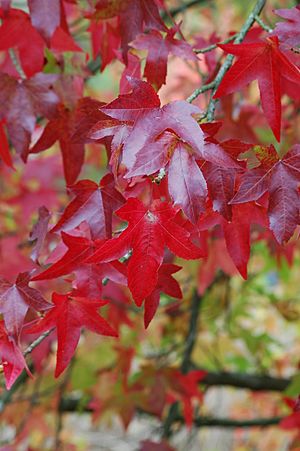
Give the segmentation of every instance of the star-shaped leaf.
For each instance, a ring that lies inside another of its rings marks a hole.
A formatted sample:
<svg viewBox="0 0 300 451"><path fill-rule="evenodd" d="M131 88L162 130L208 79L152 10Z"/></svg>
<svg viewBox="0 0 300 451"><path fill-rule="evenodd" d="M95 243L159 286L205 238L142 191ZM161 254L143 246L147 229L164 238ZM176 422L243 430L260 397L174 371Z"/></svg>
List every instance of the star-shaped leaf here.
<svg viewBox="0 0 300 451"><path fill-rule="evenodd" d="M271 36L264 40L260 40L254 43L232 44L227 44L219 45L225 52L235 55L238 59L225 75L214 96L216 98L232 93L244 87L252 81L256 79L258 82L260 92L262 107L270 126L277 140L280 141L281 114L281 80L286 79L300 86L300 71L287 57L279 48L279 42L277 36Z"/></svg>
<svg viewBox="0 0 300 451"><path fill-rule="evenodd" d="M74 353L79 341L81 330L84 327L100 335L117 336L116 332L108 324L98 313L98 309L107 303L105 301L93 300L78 296L75 291L63 295L54 293L52 297L53 307L42 320L27 329L25 333L41 333L56 327L58 344L57 353L57 360L55 374L57 378L65 369L69 363Z"/></svg>

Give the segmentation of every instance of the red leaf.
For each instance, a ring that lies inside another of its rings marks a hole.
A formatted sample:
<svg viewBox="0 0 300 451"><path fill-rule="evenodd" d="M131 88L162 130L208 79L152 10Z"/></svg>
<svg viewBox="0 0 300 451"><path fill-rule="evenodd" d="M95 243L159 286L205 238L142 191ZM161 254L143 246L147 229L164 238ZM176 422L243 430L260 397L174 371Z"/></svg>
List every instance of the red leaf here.
<svg viewBox="0 0 300 451"><path fill-rule="evenodd" d="M18 9L10 9L8 14L2 15L2 24L0 28L0 50L8 50L11 48L17 48L22 68L27 76L30 77L42 70L44 62L44 53L45 43L44 41L36 29L31 24L29 15Z"/></svg>
<svg viewBox="0 0 300 451"><path fill-rule="evenodd" d="M30 149L29 153L39 153L48 149L58 140L62 154L65 178L68 185L74 184L79 174L84 161L84 144L73 141L72 136L73 138L75 124L74 123L75 112L61 106L58 111L56 117L48 122L41 136L34 146Z"/></svg>
<svg viewBox="0 0 300 451"><path fill-rule="evenodd" d="M25 367L28 374L31 375L25 360L21 351L12 338L8 336L4 325L4 321L0 321L0 357L4 372L5 382L7 390L11 390L10 389Z"/></svg>
<svg viewBox="0 0 300 451"><path fill-rule="evenodd" d="M72 272L77 268L85 261L88 256L92 255L95 246L94 242L86 238L78 236L73 236L62 232L61 236L64 244L66 245L68 249L66 253L57 261L51 266L47 269L31 279L32 281L53 279Z"/></svg>
<svg viewBox="0 0 300 451"><path fill-rule="evenodd" d="M4 163L9 167L13 169L14 169L12 159L10 153L9 145L6 134L4 129L4 125L5 121L1 120L3 121L0 121L0 156Z"/></svg>
<svg viewBox="0 0 300 451"><path fill-rule="evenodd" d="M234 44L218 45L226 52L235 55L238 59L225 75L214 97L217 98L234 92L241 89L252 81L257 78L260 92L262 107L271 128L277 140L280 141L281 111L281 79L284 78L299 85L300 83L300 71L285 55L279 48L278 38L275 36L253 43L232 45Z"/></svg>
<svg viewBox="0 0 300 451"><path fill-rule="evenodd" d="M172 252L180 257L187 259L196 259L203 255L203 251L193 244L189 238L189 234L183 227L176 223L175 216L178 210L165 202L155 201L148 208L138 199L130 198L122 208L116 212L118 216L129 223L128 227L118 238L109 240L98 247L93 256L86 260L87 263L92 263L104 261L110 261L119 258L125 254L129 249L133 249L133 253L128 265L128 286L137 305L140 306L145 298L150 295L157 285L158 279L158 271L163 261L164 247L167 246Z"/></svg>
<svg viewBox="0 0 300 451"><path fill-rule="evenodd" d="M59 52L83 52L83 50L76 44L74 40L63 28L59 27L57 27L54 33L51 38L50 45L51 49L52 49Z"/></svg>
<svg viewBox="0 0 300 451"><path fill-rule="evenodd" d="M91 39L93 54L94 60L99 54L101 58L101 71L103 71L108 64L115 59L116 59L117 53L116 53L119 48L121 39L118 25L115 19L103 21L98 22L92 21L89 30L91 34Z"/></svg>
<svg viewBox="0 0 300 451"><path fill-rule="evenodd" d="M144 324L146 329L154 316L156 311L159 304L160 296L160 292L163 292L170 296L174 298L180 299L182 298L182 294L180 286L176 280L172 276L172 274L177 272L182 268L176 265L170 264L164 264L159 268L158 275L158 280L157 285L154 291L145 299Z"/></svg>
<svg viewBox="0 0 300 451"><path fill-rule="evenodd" d="M62 231L73 229L85 221L89 224L93 238L110 238L112 231L112 213L121 206L125 201L122 195L115 189L113 175L107 174L98 184L89 180L82 180L70 187L70 191L76 196L66 208L60 220L52 230L52 232Z"/></svg>
<svg viewBox="0 0 300 451"><path fill-rule="evenodd" d="M84 327L100 335L117 336L116 332L108 324L98 313L98 309L107 303L104 301L92 300L82 297L78 297L75 291L64 295L53 293L52 299L54 306L39 323L26 329L26 333L41 333L56 327L58 344L57 353L57 360L55 374L57 378L65 369L69 363L74 353L79 341L81 330Z"/></svg>
<svg viewBox="0 0 300 451"><path fill-rule="evenodd" d="M28 286L30 279L29 273L21 273L17 278L15 283L13 284L4 279L0 278L0 312L2 313L7 331L10 335L18 337L21 331L25 317L29 308L31 308L37 311L44 311L49 309L50 305L42 296L39 291Z"/></svg>

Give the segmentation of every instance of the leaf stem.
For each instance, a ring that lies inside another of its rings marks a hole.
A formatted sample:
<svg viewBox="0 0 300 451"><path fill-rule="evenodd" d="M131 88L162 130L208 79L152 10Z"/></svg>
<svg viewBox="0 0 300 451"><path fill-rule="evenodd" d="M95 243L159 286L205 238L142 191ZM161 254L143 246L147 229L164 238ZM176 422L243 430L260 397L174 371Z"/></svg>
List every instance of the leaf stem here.
<svg viewBox="0 0 300 451"><path fill-rule="evenodd" d="M33 351L46 337L48 337L53 330L53 328L47 331L42 334L27 347L23 354L24 356L25 357Z"/></svg>
<svg viewBox="0 0 300 451"><path fill-rule="evenodd" d="M10 47L9 51L9 55L14 66L20 76L21 79L24 80L26 79L26 75L22 67L18 57L14 49Z"/></svg>
<svg viewBox="0 0 300 451"><path fill-rule="evenodd" d="M257 17L256 15L255 20L261 27L262 28L269 33L270 33L274 30L266 24L258 15Z"/></svg>
<svg viewBox="0 0 300 451"><path fill-rule="evenodd" d="M225 44L229 43L235 39L237 37L238 33L235 33L226 39L215 44L213 44L204 48L200 49L194 49L194 52L197 54L202 54L207 53L217 48L219 44Z"/></svg>

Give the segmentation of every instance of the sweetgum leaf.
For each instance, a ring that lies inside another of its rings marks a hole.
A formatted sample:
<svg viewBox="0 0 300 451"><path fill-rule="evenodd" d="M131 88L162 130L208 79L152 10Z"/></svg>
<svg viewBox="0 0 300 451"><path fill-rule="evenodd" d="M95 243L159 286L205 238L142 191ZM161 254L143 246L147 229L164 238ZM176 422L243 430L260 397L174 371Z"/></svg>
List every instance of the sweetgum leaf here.
<svg viewBox="0 0 300 451"><path fill-rule="evenodd" d="M275 29L272 34L276 35L280 40L287 45L292 46L298 46L300 43L300 5L298 5L293 8L287 9L278 9L274 11L276 15L286 20L286 22L276 22Z"/></svg>
<svg viewBox="0 0 300 451"><path fill-rule="evenodd" d="M74 194L74 198L66 208L60 220L52 230L53 232L70 230L78 226L81 222L86 221L89 225L91 232L93 238L110 238L112 231L112 214L117 209L126 201L121 194L114 186L114 180L111 174L106 174L98 184L89 180L82 180L70 187L70 192Z"/></svg>
<svg viewBox="0 0 300 451"><path fill-rule="evenodd" d="M29 308L31 308L37 311L44 311L49 309L50 305L42 296L39 291L28 286L30 279L30 273L20 273L16 280L13 284L4 279L0 278L0 311L3 316L6 328L9 334L13 336L18 337L21 331L25 317Z"/></svg>
<svg viewBox="0 0 300 451"><path fill-rule="evenodd" d="M83 297L77 296L76 292L71 292L64 295L53 293L52 300L54 305L52 309L47 313L45 317L36 324L26 329L26 333L41 333L56 327L58 344L57 353L57 360L55 374L57 378L65 369L68 365L75 351L79 341L81 330L84 327L98 334L117 337L116 333L110 326L98 313L98 309L107 303L105 301L88 299Z"/></svg>
<svg viewBox="0 0 300 451"><path fill-rule="evenodd" d="M104 243L97 246L95 253L85 261L88 263L95 263L114 260L123 256L128 250L132 249L133 253L129 261L128 268L128 286L137 305L140 306L145 298L152 293L156 286L158 281L158 272L163 260L165 246L169 248L174 254L186 259L195 259L203 256L203 251L192 243L189 232L182 226L177 223L175 217L178 210L166 202L162 202L156 199L148 208L139 200L135 198L130 198L123 207L116 212L118 216L129 223L128 227L121 234L118 238L109 240Z"/></svg>
<svg viewBox="0 0 300 451"><path fill-rule="evenodd" d="M26 157L30 143L32 134L35 128L36 120L39 115L50 119L55 114L57 105L59 100L57 95L53 89L53 85L58 77L54 75L39 73L29 79L20 81L4 73L0 73L0 119L5 119L10 139L17 152Z"/></svg>
<svg viewBox="0 0 300 451"><path fill-rule="evenodd" d="M232 44L220 44L219 47L227 53L235 55L238 59L225 75L222 80L215 94L215 98L230 94L242 88L257 78L260 92L262 107L271 128L278 142L280 139L281 115L281 80L286 79L300 86L300 71L287 57L279 48L279 42L277 36L271 36L264 40L260 40L254 43Z"/></svg>
<svg viewBox="0 0 300 451"><path fill-rule="evenodd" d="M162 85L166 83L167 67L167 63L169 54L188 60L195 61L197 58L191 46L184 40L175 39L174 36L178 30L176 26L172 29L168 30L165 37L157 30L152 30L146 34L141 34L129 45L136 49L142 50L146 49L148 52L144 73L144 77L146 77L148 82L155 85L158 90Z"/></svg>
<svg viewBox="0 0 300 451"><path fill-rule="evenodd" d="M293 234L296 227L299 223L299 193L298 189L300 182L300 145L294 145L291 150L280 160L274 146L257 148L257 157L261 163L259 167L246 171L241 178L241 183L237 193L229 203L236 204L257 200L267 192L269 193L269 201L268 214L270 222L270 227L274 234L277 241L281 244L288 241Z"/></svg>
<svg viewBox="0 0 300 451"><path fill-rule="evenodd" d="M6 388L9 390L22 372L25 367L28 374L31 375L23 355L20 349L15 342L13 338L9 337L5 328L4 320L0 320L0 360L3 367Z"/></svg>

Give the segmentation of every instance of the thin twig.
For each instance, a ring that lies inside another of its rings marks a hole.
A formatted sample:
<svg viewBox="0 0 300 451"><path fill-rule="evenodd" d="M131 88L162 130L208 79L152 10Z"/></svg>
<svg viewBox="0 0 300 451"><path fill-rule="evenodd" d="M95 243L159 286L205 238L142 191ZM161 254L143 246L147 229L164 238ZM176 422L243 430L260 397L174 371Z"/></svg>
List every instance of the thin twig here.
<svg viewBox="0 0 300 451"><path fill-rule="evenodd" d="M202 54L207 53L217 48L219 44L225 44L229 43L235 39L237 37L238 33L236 33L225 39L224 40L201 49L194 49L194 52L197 54Z"/></svg>
<svg viewBox="0 0 300 451"><path fill-rule="evenodd" d="M33 351L45 338L49 336L54 329L54 328L51 329L45 332L41 335L29 345L26 349L23 354L24 356L25 357Z"/></svg>
<svg viewBox="0 0 300 451"><path fill-rule="evenodd" d="M17 71L20 76L21 79L24 80L26 79L26 75L22 67L18 57L14 49L10 47L9 51L9 55L13 64Z"/></svg>
<svg viewBox="0 0 300 451"><path fill-rule="evenodd" d="M169 13L170 16L174 17L180 13L182 13L192 7L201 5L209 2L209 0L192 0L188 2L183 4L176 8L170 10ZM163 14L162 18L165 19L164 15Z"/></svg>
<svg viewBox="0 0 300 451"><path fill-rule="evenodd" d="M230 53L226 58L218 73L215 78L215 86L211 94L211 99L208 106L206 115L208 122L214 121L214 116L217 100L213 98L224 76L231 66L234 58ZM241 29L234 41L235 45L241 43L249 30L255 22L257 17L259 16L265 5L266 0L258 0L255 5Z"/></svg>
<svg viewBox="0 0 300 451"><path fill-rule="evenodd" d="M234 55L228 54L223 64L219 70L214 80L209 84L210 86L213 85L211 95L210 101L205 116L209 122L213 121L217 100L213 98L224 76L231 66L234 58ZM255 22L259 16L265 5L266 0L258 0L246 20L240 31L236 35L234 39L235 44L241 43L249 30ZM207 90L202 91L203 88L208 85L204 85L203 87L197 89L191 94L187 100L189 102L194 100L201 94Z"/></svg>
<svg viewBox="0 0 300 451"><path fill-rule="evenodd" d="M269 26L258 16L257 17L256 15L255 20L263 29L269 33L270 33L274 30Z"/></svg>
<svg viewBox="0 0 300 451"><path fill-rule="evenodd" d="M194 100L201 94L209 90L214 88L215 84L215 81L212 81L211 83L204 85L200 88L198 88L185 100L190 103Z"/></svg>
<svg viewBox="0 0 300 451"><path fill-rule="evenodd" d="M186 339L186 343L184 351L180 368L183 374L188 373L191 365L191 356L196 342L199 319L200 310L200 306L202 299L195 289L192 299L190 311L190 316L188 332ZM163 429L163 437L169 437L171 434L171 427L179 413L179 405L178 400L172 404L170 408L167 416L164 422Z"/></svg>

